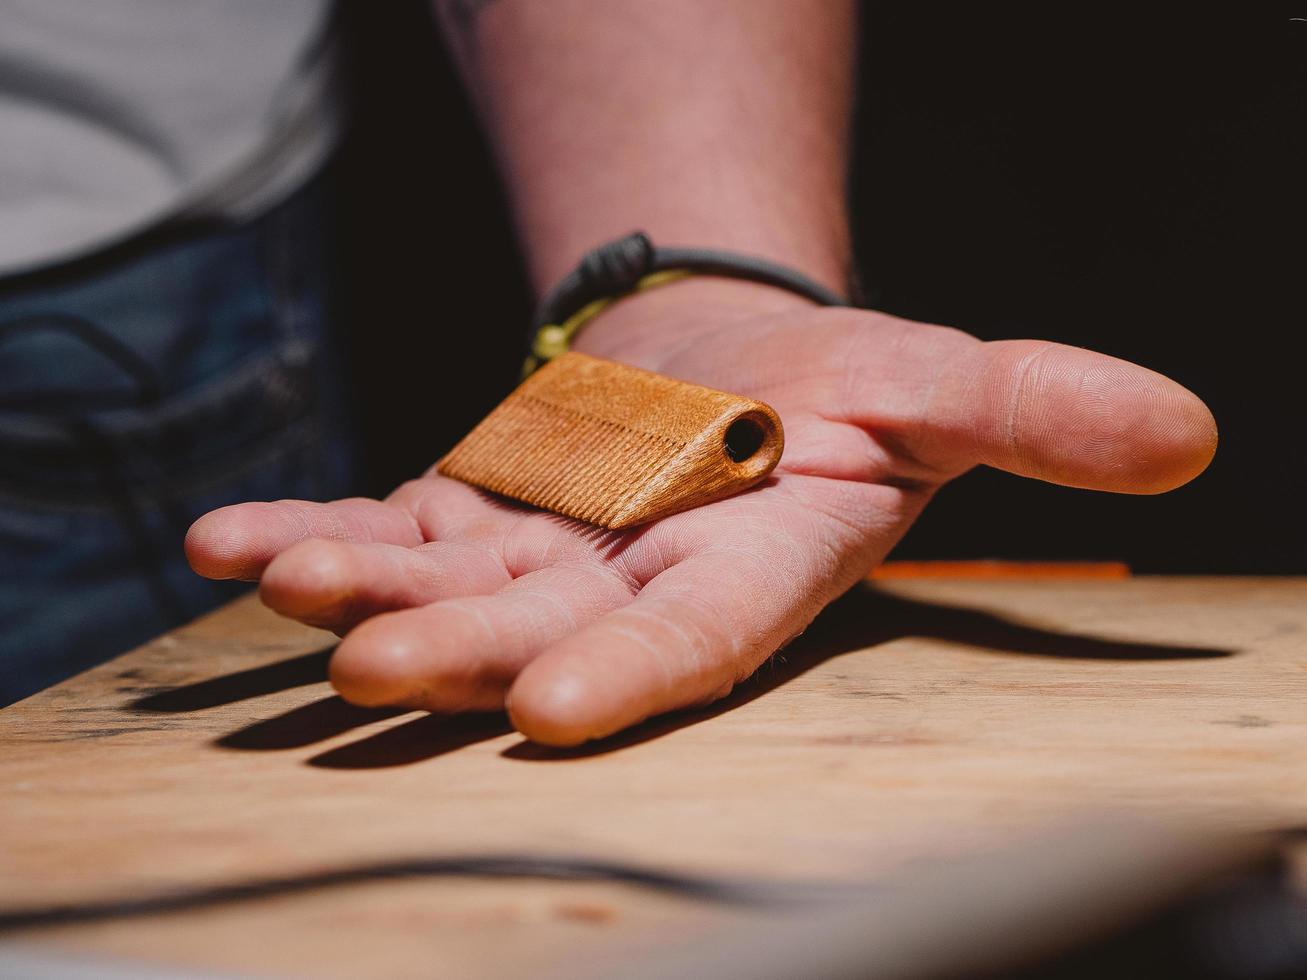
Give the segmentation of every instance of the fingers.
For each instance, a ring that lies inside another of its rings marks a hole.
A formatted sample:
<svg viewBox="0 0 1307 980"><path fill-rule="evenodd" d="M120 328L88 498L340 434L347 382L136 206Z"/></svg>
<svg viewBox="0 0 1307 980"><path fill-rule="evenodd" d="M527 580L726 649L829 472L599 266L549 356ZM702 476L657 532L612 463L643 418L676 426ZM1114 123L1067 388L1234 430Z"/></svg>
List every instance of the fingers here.
<svg viewBox="0 0 1307 980"><path fill-rule="evenodd" d="M554 645L526 665L509 692L508 709L516 728L529 738L542 744L568 746L608 735L656 714L717 699L729 692L734 683L750 675L769 654L802 629L829 597L824 590L798 580L779 562L760 552L742 548L700 554L662 573L645 587L635 600Z"/></svg>
<svg viewBox="0 0 1307 980"><path fill-rule="evenodd" d="M344 639L331 660L330 679L347 700L365 706L395 705L437 711L485 710L502 707L505 692L522 667L544 648L631 599L634 587L611 568L592 561L558 565L525 574L497 593L438 602L432 605L383 614L367 620Z"/></svg>
<svg viewBox="0 0 1307 980"><path fill-rule="evenodd" d="M412 547L422 543L424 537L413 517L398 506L374 500L358 498L326 503L290 500L236 504L218 509L199 518L188 531L185 542L186 554L194 571L209 578L255 580L276 555L297 543L314 537L334 541L379 542Z"/></svg>
<svg viewBox="0 0 1307 980"><path fill-rule="evenodd" d="M311 625L344 632L371 616L388 611L424 605L448 598L493 593L511 582L511 575L493 549L478 545L438 542L413 548L381 543L355 543L314 539L295 544L272 560L261 576L259 593L265 604L279 613Z"/></svg>
<svg viewBox="0 0 1307 980"><path fill-rule="evenodd" d="M1071 486L1130 493L1160 493L1186 483L1205 469L1214 455L1217 439L1215 422L1205 405L1191 392L1158 373L1122 360L1074 347L1032 340L965 344L943 362L923 408L919 431L908 443L923 455L933 454L964 466L982 463L1025 476Z"/></svg>

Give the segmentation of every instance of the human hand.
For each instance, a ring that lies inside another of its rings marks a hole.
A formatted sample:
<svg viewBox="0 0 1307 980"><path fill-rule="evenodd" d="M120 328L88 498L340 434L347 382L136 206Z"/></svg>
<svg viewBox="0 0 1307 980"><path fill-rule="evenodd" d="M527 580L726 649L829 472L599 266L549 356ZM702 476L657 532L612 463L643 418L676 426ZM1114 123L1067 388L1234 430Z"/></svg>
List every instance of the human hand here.
<svg viewBox="0 0 1307 980"><path fill-rule="evenodd" d="M979 463L1065 485L1129 493L1157 493L1182 485L1204 469L1215 451L1216 427L1204 404L1186 389L1145 368L1076 348L1035 341L981 342L956 330L914 323L867 311L820 309L766 287L701 279L674 284L617 305L583 334L578 349L765 401L781 415L787 436L784 456L769 480L744 494L627 531L608 532L491 496L431 472L380 500L250 503L214 510L191 527L185 546L194 569L208 577L258 579L263 602L283 614L345 635L330 664L331 681L345 698L361 705L395 705L444 712L507 708L515 727L537 743L568 746L611 734L655 714L722 698L888 553L939 487Z"/></svg>

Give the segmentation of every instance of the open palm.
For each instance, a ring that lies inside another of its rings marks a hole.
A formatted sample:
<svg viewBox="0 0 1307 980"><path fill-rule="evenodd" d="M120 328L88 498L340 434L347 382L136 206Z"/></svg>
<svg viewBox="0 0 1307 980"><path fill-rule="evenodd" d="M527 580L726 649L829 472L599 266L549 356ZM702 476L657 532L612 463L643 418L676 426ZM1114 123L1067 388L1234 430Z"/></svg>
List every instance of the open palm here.
<svg viewBox="0 0 1307 980"><path fill-rule="evenodd" d="M396 705L446 712L507 707L518 730L537 742L564 746L604 736L658 713L722 697L888 553L941 484L980 463L1067 485L1136 493L1169 490L1201 472L1215 451L1215 427L1205 406L1186 389L1151 371L1081 349L1033 341L982 343L962 333L867 312L805 309L740 317L704 330L645 332L630 342L597 335L590 351L770 403L784 420L787 448L773 476L750 492L624 532L610 532L503 500L433 473L405 484L384 500L250 503L224 508L200 518L187 537L187 551L196 570L211 577L260 579L263 601L285 615L345 634L331 664L331 681L346 698L362 705Z"/></svg>

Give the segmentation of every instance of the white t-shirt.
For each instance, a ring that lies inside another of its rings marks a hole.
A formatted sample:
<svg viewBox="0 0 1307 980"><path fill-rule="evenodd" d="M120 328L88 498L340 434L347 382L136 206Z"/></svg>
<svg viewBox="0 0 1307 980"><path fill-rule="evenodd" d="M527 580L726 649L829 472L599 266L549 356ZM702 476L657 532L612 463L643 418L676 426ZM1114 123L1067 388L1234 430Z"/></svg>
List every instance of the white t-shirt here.
<svg viewBox="0 0 1307 980"><path fill-rule="evenodd" d="M342 124L331 0L0 0L0 274L24 271L93 251L163 223L198 216L238 220L264 210L297 188L322 164L336 142Z"/></svg>

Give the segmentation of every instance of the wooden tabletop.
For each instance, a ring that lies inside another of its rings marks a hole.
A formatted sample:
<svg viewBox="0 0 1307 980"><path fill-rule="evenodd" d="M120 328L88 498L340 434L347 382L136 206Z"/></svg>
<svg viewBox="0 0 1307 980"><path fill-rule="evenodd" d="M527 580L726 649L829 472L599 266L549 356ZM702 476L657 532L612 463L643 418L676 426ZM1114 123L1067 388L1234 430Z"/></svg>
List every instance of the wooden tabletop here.
<svg viewBox="0 0 1307 980"><path fill-rule="evenodd" d="M587 750L549 751L528 744L495 715L451 718L361 710L342 703L322 680L332 637L279 619L247 599L0 713L0 912L42 904L105 899L416 856L521 853L594 857L701 874L837 878L872 876L910 861L969 852L1076 814L1127 810L1244 828L1307 824L1307 579L1134 578L1121 581L892 581L863 586L835 605L797 642L722 705L657 721ZM621 884L441 878L359 884L146 917L30 930L4 938L31 946L262 975L501 976L572 960L640 938L697 934L747 913Z"/></svg>

